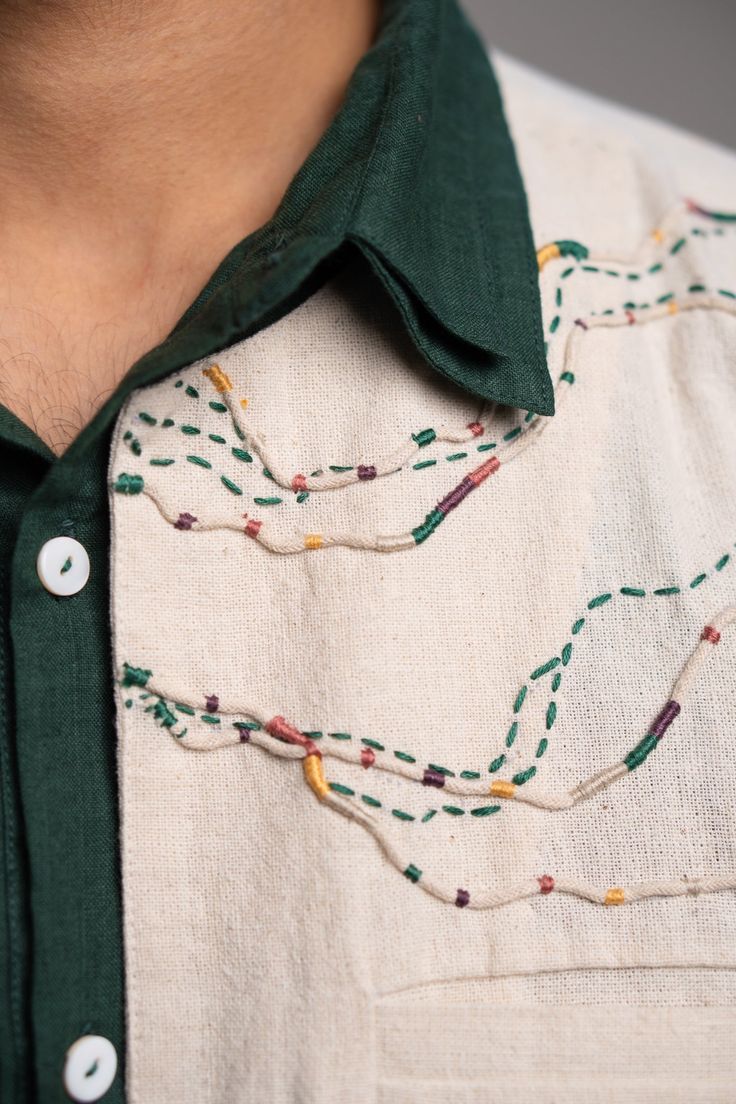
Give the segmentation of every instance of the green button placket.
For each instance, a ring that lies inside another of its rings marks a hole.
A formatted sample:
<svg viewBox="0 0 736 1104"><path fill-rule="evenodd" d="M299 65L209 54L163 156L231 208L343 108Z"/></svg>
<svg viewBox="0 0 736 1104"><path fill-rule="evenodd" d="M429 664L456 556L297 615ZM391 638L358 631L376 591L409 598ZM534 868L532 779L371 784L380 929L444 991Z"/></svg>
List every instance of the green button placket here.
<svg viewBox="0 0 736 1104"><path fill-rule="evenodd" d="M83 1033L101 1034L113 1041L121 1068L105 1104L123 1104L124 1008L114 713L110 672L109 577L109 532L106 477L108 442L104 434L98 448L53 465L43 483L30 498L21 523L13 559L10 627L18 730L18 770L29 863L32 961L30 976L30 1009L38 1099L50 1104L66 1101L61 1076L66 1049ZM75 536L85 547L91 559L91 576L83 590L70 597L55 597L42 586L34 567L38 550L48 538L66 533Z"/></svg>
<svg viewBox="0 0 736 1104"><path fill-rule="evenodd" d="M9 623L10 572L16 530L25 500L41 477L45 464L12 447L3 451L3 463L13 476L11 484L0 493L0 1100L9 1104L24 1104L33 1098L28 991L28 968L30 954L28 897L28 873L23 815L19 797L13 676Z"/></svg>

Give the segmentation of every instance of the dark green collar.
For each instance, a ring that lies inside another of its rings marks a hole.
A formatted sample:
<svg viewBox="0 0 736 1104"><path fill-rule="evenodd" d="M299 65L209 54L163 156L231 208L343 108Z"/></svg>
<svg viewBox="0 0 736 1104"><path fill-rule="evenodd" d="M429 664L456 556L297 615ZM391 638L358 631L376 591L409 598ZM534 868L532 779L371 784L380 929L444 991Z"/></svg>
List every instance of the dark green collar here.
<svg viewBox="0 0 736 1104"><path fill-rule="evenodd" d="M496 81L485 50L452 0L385 0L382 26L376 43L357 68L341 111L296 177L272 223L242 243L204 293L209 299L224 280L231 279L235 328L253 328L265 301L277 316L290 306L298 281L344 242L351 242L364 254L398 306L415 344L429 363L463 387L483 397L546 414L553 413L552 389L544 355L535 257L523 188ZM268 285L255 294L267 264L272 265Z"/></svg>
<svg viewBox="0 0 736 1104"><path fill-rule="evenodd" d="M167 339L136 363L105 407L70 447L67 457L77 456L110 423L130 391L230 345L281 318L318 286L349 250L360 250L396 303L417 349L433 367L475 395L543 414L553 414L553 392L544 354L536 262L523 187L495 79L485 50L453 0L384 0L382 24L376 43L357 66L340 111L291 184L274 219L234 247Z"/></svg>
<svg viewBox="0 0 736 1104"><path fill-rule="evenodd" d="M384 36L366 67L374 70L374 84L384 81L380 96L382 113L355 208L351 213L347 233L359 244L398 305L416 345L430 363L461 386L482 397L545 414L553 414L553 391L546 364L538 290L538 272L525 195L495 78L485 50L452 0L397 0L386 5Z"/></svg>

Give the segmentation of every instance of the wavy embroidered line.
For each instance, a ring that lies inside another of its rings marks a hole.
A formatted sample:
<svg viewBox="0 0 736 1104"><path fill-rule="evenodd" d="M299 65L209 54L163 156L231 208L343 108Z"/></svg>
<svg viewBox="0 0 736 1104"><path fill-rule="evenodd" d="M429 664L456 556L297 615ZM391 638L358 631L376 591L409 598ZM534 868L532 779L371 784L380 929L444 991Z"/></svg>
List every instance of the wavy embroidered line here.
<svg viewBox="0 0 736 1104"><path fill-rule="evenodd" d="M512 747L518 743L522 713L530 699L532 690L541 685L543 679L550 677L550 698L543 714L544 735L532 737L536 744L531 762L525 767L516 767L510 781L517 786L524 785L538 775L539 762L548 750L551 732L559 718L559 709L555 695L560 688L563 674L569 675L572 662L578 650L577 639L589 622L589 614L614 608L617 600L672 598L682 593L683 589L697 589L707 580L717 578L732 561L731 553L725 552L715 562L712 572L705 571L697 574L686 588L674 584L651 588L624 586L597 594L586 603L585 612L573 622L570 632L559 653L535 667L516 693L511 709L512 719L506 733L503 750L490 763L487 772L493 775L509 762ZM310 732L308 736L321 742L323 754L366 767L375 765L377 760L389 759L391 766L379 762L379 769L389 770L411 780L464 796L472 795L480 791L466 783L481 779L487 773L481 768L451 769L436 762L417 766L418 756L403 749L392 748L377 740L367 737L356 740L350 732ZM169 701L165 695L145 708L156 719L169 718L173 735L182 736L183 732L175 728L177 711L196 718L199 708L199 721L209 726L221 725L223 717L217 714L220 708L219 696L207 696L206 702L207 713L201 714L202 703L185 696L184 700ZM356 793L336 783L331 783L338 791L374 807L381 807L382 803L372 795ZM456 817L464 814L465 810L456 806L427 809L420 823L426 823L440 811ZM391 814L407 823L416 820L415 816L399 809L390 809ZM472 816L485 816L500 809L483 807L479 810L468 810ZM239 732L248 724L240 719L231 725ZM143 671L143 686L151 672ZM145 693L141 698L150 699L153 693ZM204 740L211 747L211 734Z"/></svg>
<svg viewBox="0 0 736 1104"><path fill-rule="evenodd" d="M417 757L406 752L391 752L382 743L368 737L362 738L358 748L349 733L339 732L326 734L333 742L324 743L324 733L304 729L302 734L321 747L320 755L399 776L409 781L464 797L511 797L541 809L554 810L571 807L575 802L570 796L575 790L563 795L547 795L540 791L522 790L525 781L509 780L483 781L479 771L453 771L436 763L420 764ZM158 683L150 670L134 667L126 663L121 678L123 687L140 686L159 700L149 708L157 720L164 719L172 735L181 740L187 737L187 746L201 750L212 750L243 741L243 730L250 740L255 732L268 733L272 712L257 706L220 701L217 715L202 713L201 701L185 693L173 693ZM205 728L200 730L182 727L177 711L205 723ZM222 723L234 717L241 718L228 725Z"/></svg>
<svg viewBox="0 0 736 1104"><path fill-rule="evenodd" d="M428 428L411 435L411 440L378 465L329 465L329 475L323 471L313 471L309 477L299 475L290 479L263 466L262 473L266 479L293 492L298 503L308 500L310 490L333 489L371 480L398 471L422 449L435 441L456 444L465 444L484 435L486 427L478 421L472 421L457 431L446 427ZM197 454L185 456L187 461L213 473L232 494L243 495L243 488L228 476L216 470L212 462ZM246 442L246 434L238 422L238 406L224 393L229 405L215 401L208 402L209 407L219 412L231 412L233 425L240 442ZM128 429L122 438L136 458L141 457L143 450L141 441ZM253 457L247 449L237 446L229 448L232 456L245 463L252 463ZM255 505L280 505L285 501L280 496L253 496ZM203 432L200 426L187 423L177 425L179 430L188 436L200 436ZM156 456L148 460L149 466L166 467L176 463L175 458ZM145 411L138 411L137 419L152 428L158 425L158 419ZM229 380L216 364L202 371L204 375ZM255 433L248 442L251 448L260 455L265 455L265 448L257 447L263 440ZM442 458L449 463L467 458L468 453L463 451L449 454ZM206 433L206 439L222 445L229 445L227 439L220 434ZM415 471L437 464L437 458L413 464ZM475 447L478 452L485 452L496 447L496 442L486 442ZM170 417L160 422L161 428L173 428L178 424ZM190 385L183 392L193 398L199 398L199 391ZM182 387L184 380L177 380L175 387Z"/></svg>
<svg viewBox="0 0 736 1104"><path fill-rule="evenodd" d="M425 428L412 433L408 439L386 456L371 462L337 466L333 464L328 472L316 472L309 475L298 473L291 475L285 472L275 460L268 456L263 435L249 426L244 413L248 406L248 399L234 397L232 381L219 365L213 364L204 369L202 374L208 377L230 412L234 423L246 438L250 447L259 457L273 480L279 485L296 493L339 489L360 482L366 482L395 472L402 468L424 448L435 441L462 444L484 434L487 427L480 421L490 404L483 404L475 420L458 427L445 426Z"/></svg>
<svg viewBox="0 0 736 1104"><path fill-rule="evenodd" d="M183 459L211 473L233 494L244 494L244 489L228 476L217 470L215 463L199 455L188 455ZM413 464L412 469L416 471L425 470L436 465L441 461L455 463L469 457L467 450L448 454L443 457L427 459ZM141 457L143 449L141 442L130 429L123 434L123 442L127 444L134 456ZM288 500L278 496L255 495L251 498L255 505L275 506L284 504ZM247 450L239 446L229 448L232 456L244 463L253 463L253 457ZM176 463L176 458L155 456L147 460L151 467L169 467ZM301 504L309 498L309 491L301 488L298 479L289 490L293 491L296 502ZM473 447L475 452L483 453L496 448L496 442L487 441ZM206 438L219 444L229 445L227 439L218 434L208 433ZM178 427L190 435L203 433L201 428L193 425L185 425ZM138 412L138 418L153 426L157 424L157 419L143 412ZM344 473L352 470L349 466L331 465L329 471L335 473ZM429 434L436 432L430 428L417 436L422 438L422 447L430 443ZM264 466L260 471L269 482L278 483L272 472ZM476 438L483 435L484 431L482 426L471 434ZM357 481L366 481L366 474L359 471ZM324 475L322 471L314 471L312 477ZM222 406L223 411L228 409L224 404L208 404ZM194 388L187 388L187 392L193 392L198 395ZM443 440L444 438L436 436L431 440ZM246 437L242 433L239 438L244 441ZM170 419L165 419L172 424L176 424ZM388 473L378 471L378 475Z"/></svg>
<svg viewBox="0 0 736 1104"><path fill-rule="evenodd" d="M374 809L381 809L403 823L428 824L439 812L455 818L467 815L474 818L485 818L502 810L500 805L484 805L467 809L454 805L444 805L439 808L430 808L420 817L400 808L385 806L383 801L371 794L358 792L351 787L335 782L328 782L329 787L335 792L362 802ZM172 702L150 690L138 694L139 702L152 720L170 731L172 735L181 741L187 734L188 728L178 728L177 711L196 716L197 710L180 702ZM255 741L252 734L262 727L256 723L239 721L231 725L238 731L240 743ZM375 760L376 741L366 740L360 752L360 760L351 760L365 767L372 765ZM126 664L121 685L129 687L131 677L135 678L139 670ZM211 713L200 715L199 720L210 725L218 724L221 719ZM353 738L343 733L326 733L327 737L338 740ZM125 708L132 708L136 703L131 697L125 700ZM309 737L314 740L323 738L325 734L310 732Z"/></svg>
<svg viewBox="0 0 736 1104"><path fill-rule="evenodd" d="M538 894L547 896L554 891L605 905L619 905L656 896L698 895L736 887L736 876L654 881L598 889L578 881L542 874L508 887L470 892L466 887L450 887L425 875L387 836L373 813L353 802L329 784L325 774L323 753L311 733L303 732L281 715L269 715L257 707L242 707L237 711L252 718L251 724L242 728L236 738L229 733L203 744L185 731L175 732L176 718L164 708L162 722L187 747L210 750L236 742L253 743L280 757L301 759L306 783L320 801L365 827L376 839L393 865L415 884L434 897L457 906L486 909ZM565 792L547 795L525 791L510 781L495 781L482 789L483 794L499 800L526 804L548 812L566 810L597 795L644 764L680 713L690 690L720 641L722 633L736 621L736 605L724 610L704 627L669 696L646 733L622 758ZM126 665L121 675L122 686L142 686L162 698L149 670ZM424 786L448 786L448 778L426 768L410 777ZM395 770L388 761L378 764L379 769ZM329 753L341 759L342 753L334 749ZM481 793L474 782L472 792Z"/></svg>
<svg viewBox="0 0 736 1104"><path fill-rule="evenodd" d="M547 326L550 342L558 332L562 319L559 311L563 304L564 284L575 272L634 282L657 275L663 271L669 261L683 250L688 243L687 233L694 237L723 236L726 231L722 225L706 230L698 226L682 231L682 211L701 218L715 221L732 222L733 216L707 210L688 200L670 211L633 257L621 258L610 255L591 256L587 248L576 242L553 242L539 250L537 256L540 270L553 260L570 257L575 261L561 272L553 296L555 310ZM666 254L657 249L657 259L648 264L640 259L655 246L663 246L671 236L672 240ZM625 301L622 309L648 309L651 304ZM662 302L673 296L667 292L658 302ZM697 290L706 291L705 285L698 285ZM728 295L728 291L717 289L718 293ZM609 309L603 314L613 314L613 310ZM609 265L619 265L615 269Z"/></svg>
<svg viewBox="0 0 736 1104"><path fill-rule="evenodd" d="M541 435L553 419L541 418L507 433L494 456L469 472L425 517L423 521L408 531L392 534L327 532L302 532L285 536L277 533L272 523L243 514L245 525L232 518L195 520L187 528L196 531L231 529L242 532L270 551L280 554L294 554L337 546L388 552L414 548L433 534L445 518L491 475L516 458ZM578 319L566 338L564 361L567 366L574 363L580 341L592 330L656 322L681 311L698 310L714 310L736 315L736 301L718 294L696 292L686 294L679 300L673 297L645 312L627 311L621 314ZM144 493L152 500L164 519L176 527L182 512L169 510L139 474L121 473L113 483L113 490L127 495ZM575 379L574 372L567 367L561 374L555 388L557 409Z"/></svg>

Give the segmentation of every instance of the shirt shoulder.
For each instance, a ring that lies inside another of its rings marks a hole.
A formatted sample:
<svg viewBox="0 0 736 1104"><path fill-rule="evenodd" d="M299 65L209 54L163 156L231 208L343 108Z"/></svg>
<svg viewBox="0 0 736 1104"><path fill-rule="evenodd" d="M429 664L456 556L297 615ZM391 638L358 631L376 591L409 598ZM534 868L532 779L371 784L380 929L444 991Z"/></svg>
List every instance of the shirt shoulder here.
<svg viewBox="0 0 736 1104"><path fill-rule="evenodd" d="M736 154L716 143L641 112L594 95L495 50L491 52L527 193L535 239L539 243L573 236L604 252L632 253L670 211L689 199L710 210L736 211Z"/></svg>

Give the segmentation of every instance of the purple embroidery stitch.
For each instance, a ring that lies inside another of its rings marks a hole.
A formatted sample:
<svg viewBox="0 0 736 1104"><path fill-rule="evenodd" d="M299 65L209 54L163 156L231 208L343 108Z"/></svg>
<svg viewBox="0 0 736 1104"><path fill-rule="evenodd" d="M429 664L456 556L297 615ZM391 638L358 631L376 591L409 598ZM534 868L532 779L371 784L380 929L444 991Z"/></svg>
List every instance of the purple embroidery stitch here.
<svg viewBox="0 0 736 1104"><path fill-rule="evenodd" d="M438 503L437 508L441 513L446 514L456 507L476 486L469 477L465 477L456 488L452 491L442 500Z"/></svg>
<svg viewBox="0 0 736 1104"><path fill-rule="evenodd" d="M681 708L680 704L676 700L671 700L667 702L658 715L651 729L651 733L659 739L663 736L665 731L680 712Z"/></svg>

